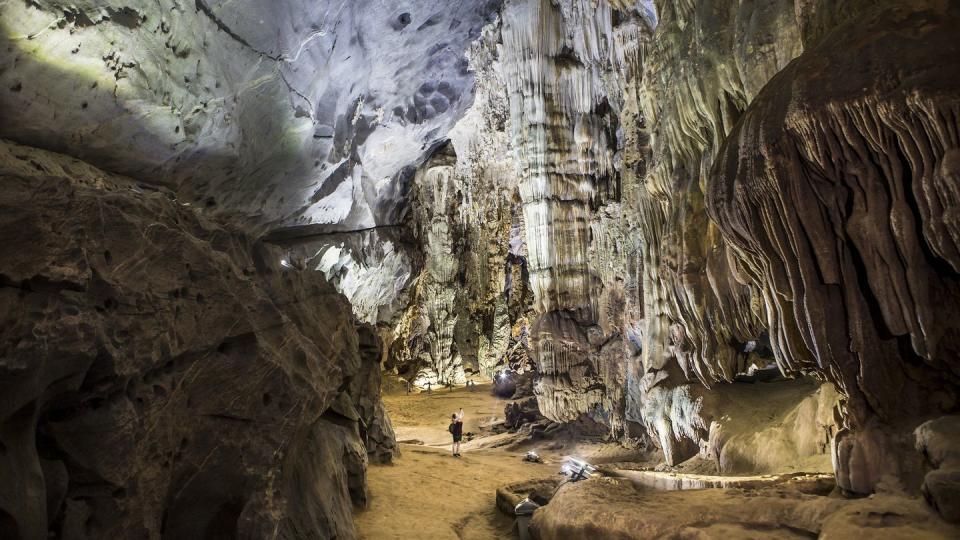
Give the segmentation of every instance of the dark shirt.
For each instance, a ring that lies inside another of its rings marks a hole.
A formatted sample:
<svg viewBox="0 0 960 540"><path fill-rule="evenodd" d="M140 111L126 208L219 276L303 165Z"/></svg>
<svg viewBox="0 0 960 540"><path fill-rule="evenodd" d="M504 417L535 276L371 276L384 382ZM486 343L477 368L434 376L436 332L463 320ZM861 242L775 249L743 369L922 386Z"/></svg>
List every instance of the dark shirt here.
<svg viewBox="0 0 960 540"><path fill-rule="evenodd" d="M457 421L453 423L452 435L457 436L461 436L462 434L463 423L459 421Z"/></svg>

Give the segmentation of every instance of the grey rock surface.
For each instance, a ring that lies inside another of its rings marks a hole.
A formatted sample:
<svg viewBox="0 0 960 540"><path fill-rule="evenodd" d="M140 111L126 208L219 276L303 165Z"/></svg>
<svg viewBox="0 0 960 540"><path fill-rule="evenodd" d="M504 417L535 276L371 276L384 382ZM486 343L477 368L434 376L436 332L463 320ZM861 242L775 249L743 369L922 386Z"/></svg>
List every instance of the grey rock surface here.
<svg viewBox="0 0 960 540"><path fill-rule="evenodd" d="M922 488L923 494L932 505L947 520L954 523L960 523L960 416L944 416L921 424L915 431L916 449L924 456L927 463L933 469L926 473Z"/></svg>
<svg viewBox="0 0 960 540"><path fill-rule="evenodd" d="M320 274L281 267L278 252L173 200L169 194L140 190L132 180L103 172L79 160L2 141L0 145L0 298L0 473L5 485L0 494L3 537L41 538L50 533L62 538L235 536L301 538L353 537L352 508L366 504L365 471L369 451L376 460L388 460L395 452L392 430L379 400L379 338L373 330L354 321L346 301Z"/></svg>
<svg viewBox="0 0 960 540"><path fill-rule="evenodd" d="M486 0L459 2L451 6L412 0L389 2L342 0L312 2L285 0L276 2L203 0L192 3L169 1L135 4L117 1L69 1L3 2L0 70L5 118L0 135L33 146L63 151L109 170L177 189L181 201L236 214L253 223L351 230L396 222L403 200L394 195L396 175L442 137L471 102L474 80L463 53L497 9L499 2Z"/></svg>

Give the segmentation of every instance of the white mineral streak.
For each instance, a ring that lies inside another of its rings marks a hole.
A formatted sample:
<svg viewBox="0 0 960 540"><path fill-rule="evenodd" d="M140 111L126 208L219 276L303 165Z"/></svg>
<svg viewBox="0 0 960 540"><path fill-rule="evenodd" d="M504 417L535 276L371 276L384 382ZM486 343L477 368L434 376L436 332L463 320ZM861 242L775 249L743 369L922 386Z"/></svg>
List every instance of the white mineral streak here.
<svg viewBox="0 0 960 540"><path fill-rule="evenodd" d="M388 240L378 244L374 239L370 239L364 251L378 253L369 260L358 260L353 253L344 243L323 246L313 257L315 264L312 269L323 273L350 301L353 312L360 320L373 324L384 318L389 318L389 312L385 313L396 299L402 297L402 293L410 280L410 262L404 254L396 250L393 243Z"/></svg>
<svg viewBox="0 0 960 540"><path fill-rule="evenodd" d="M524 207L531 280L537 310L544 313L556 309L582 310L587 320L594 320L598 304L590 291L597 276L588 268L587 253L589 238L590 201L597 189L594 182L611 172L613 150L606 136L604 118L591 112L604 96L599 86L598 64L609 60L612 54L606 36L611 36L609 7L604 3L583 2L569 8L575 20L567 22L560 10L550 1L509 2L504 9L503 58L511 108L511 123L514 147L522 168L520 192ZM571 41L565 39L567 26L576 33Z"/></svg>
<svg viewBox="0 0 960 540"><path fill-rule="evenodd" d="M501 53L510 105L513 148L521 167L519 191L522 203L531 283L538 319L532 329L540 377L535 389L543 414L557 420L574 420L585 413L609 425L613 433L624 433L624 353L636 349L624 341L626 320L635 325L640 313L635 298L628 303L627 290L637 291L634 237L621 214L620 199L624 188L620 180L622 137L617 112L637 82L643 43L650 34L651 20L645 20L632 6L591 1L567 0L557 3L545 0L509 1L504 8Z"/></svg>

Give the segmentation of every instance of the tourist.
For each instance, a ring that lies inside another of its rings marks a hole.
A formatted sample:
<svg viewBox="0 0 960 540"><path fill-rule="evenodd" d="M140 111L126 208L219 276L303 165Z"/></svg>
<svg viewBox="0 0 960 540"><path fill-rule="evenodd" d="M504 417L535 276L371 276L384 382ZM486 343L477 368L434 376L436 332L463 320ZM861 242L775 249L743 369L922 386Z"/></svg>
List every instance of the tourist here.
<svg viewBox="0 0 960 540"><path fill-rule="evenodd" d="M461 408L458 413L454 413L451 419L451 423L448 428L448 430L452 435L452 455L455 457L460 457L460 445L462 437L464 410Z"/></svg>

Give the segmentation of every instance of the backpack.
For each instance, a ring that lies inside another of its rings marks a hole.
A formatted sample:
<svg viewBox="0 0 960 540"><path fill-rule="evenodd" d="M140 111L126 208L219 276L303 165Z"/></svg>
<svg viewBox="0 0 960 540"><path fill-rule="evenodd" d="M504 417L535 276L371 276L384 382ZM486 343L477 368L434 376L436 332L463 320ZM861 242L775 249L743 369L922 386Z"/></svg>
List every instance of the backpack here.
<svg viewBox="0 0 960 540"><path fill-rule="evenodd" d="M448 426L448 433L449 431L452 435L454 433L455 425L456 424L452 423Z"/></svg>

